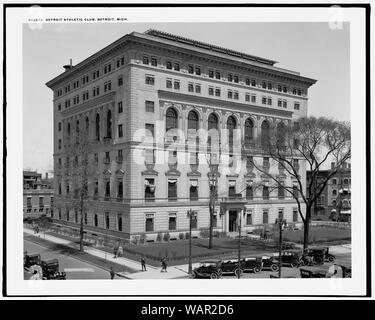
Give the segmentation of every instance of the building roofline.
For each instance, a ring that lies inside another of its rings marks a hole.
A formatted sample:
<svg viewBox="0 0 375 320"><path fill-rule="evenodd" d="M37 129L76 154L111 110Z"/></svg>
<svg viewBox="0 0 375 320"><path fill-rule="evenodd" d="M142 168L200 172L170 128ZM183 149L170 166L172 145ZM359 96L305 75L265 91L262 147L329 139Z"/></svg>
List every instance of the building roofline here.
<svg viewBox="0 0 375 320"><path fill-rule="evenodd" d="M181 48L196 51L200 53L209 54L216 57L224 59L232 59L233 63L249 64L249 66L257 68L262 68L271 72L277 72L279 75L305 82L310 85L314 84L317 80L301 76L298 72L293 71L276 67L273 65L276 61L265 59L224 48L189 39L150 29L144 33L134 32L127 34L113 42L97 52L80 62L75 66L68 68L62 73L47 82L46 81L46 86L52 89L56 84L73 75L91 63L93 63L104 56L118 49L123 46L128 42L132 40L139 40L154 41L162 43L166 45L174 45L179 44Z"/></svg>

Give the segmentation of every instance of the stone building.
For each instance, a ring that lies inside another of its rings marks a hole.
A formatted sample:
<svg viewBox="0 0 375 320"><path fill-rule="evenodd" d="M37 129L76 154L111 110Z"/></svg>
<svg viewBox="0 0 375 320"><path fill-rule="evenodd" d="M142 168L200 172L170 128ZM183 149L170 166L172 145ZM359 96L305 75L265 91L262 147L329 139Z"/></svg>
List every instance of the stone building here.
<svg viewBox="0 0 375 320"><path fill-rule="evenodd" d="M90 141L90 162L95 168L95 174L90 176L88 190L89 198L84 220L86 231L98 233L109 232L113 235L128 238L144 233L151 242L158 233L170 232L172 238L189 229L188 209L196 210L197 214L192 226L195 233L209 225L210 174L213 162L207 159L227 159L226 170L218 170L218 197L214 223L215 231L237 232L239 222L244 230L274 223L276 216L281 215L290 222L299 222L295 200L266 187L261 190L252 190L253 183L264 178L243 160L236 156L234 136L239 133L249 145L254 146L254 160L259 161L277 175L279 168L255 146L257 139L273 128L307 115L308 88L317 81L305 77L296 72L276 67L274 61L150 29L144 33L135 32L128 34L76 65L67 65L64 72L48 82L47 86L53 90L54 130L55 201L58 208L54 218L65 224L74 226L79 220L79 212L69 209L70 178L64 169L72 161L65 150L83 132ZM209 158L206 153L194 148L187 151L186 142L196 140L200 148L220 141L220 151ZM197 137L196 130L218 129L221 137L214 139ZM300 174L305 182L305 165L301 159L299 166ZM225 212L220 212L219 207L222 202L228 202ZM284 175L285 183L293 184L292 178ZM148 136L146 142L140 129L146 129ZM232 162L235 158L241 161Z"/></svg>

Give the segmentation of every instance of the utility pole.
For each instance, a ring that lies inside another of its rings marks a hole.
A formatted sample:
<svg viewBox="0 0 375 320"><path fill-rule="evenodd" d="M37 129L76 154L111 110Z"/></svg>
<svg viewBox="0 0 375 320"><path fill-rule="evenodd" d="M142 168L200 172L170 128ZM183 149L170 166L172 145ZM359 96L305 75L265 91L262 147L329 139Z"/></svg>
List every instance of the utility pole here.
<svg viewBox="0 0 375 320"><path fill-rule="evenodd" d="M281 278L281 273L282 263L281 259L282 251L282 232L283 228L286 224L286 220L284 219L277 218L275 222L276 226L277 224L279 228L279 268L278 275L279 273L279 278Z"/></svg>

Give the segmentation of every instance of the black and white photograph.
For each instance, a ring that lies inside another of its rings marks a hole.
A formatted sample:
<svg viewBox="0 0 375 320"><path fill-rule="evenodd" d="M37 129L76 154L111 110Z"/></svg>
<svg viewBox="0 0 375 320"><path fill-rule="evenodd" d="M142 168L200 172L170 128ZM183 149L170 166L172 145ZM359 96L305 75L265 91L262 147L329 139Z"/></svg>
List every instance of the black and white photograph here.
<svg viewBox="0 0 375 320"><path fill-rule="evenodd" d="M10 296L66 295L225 296L290 295L363 296L367 293L370 234L368 226L366 140L366 9L336 5L319 7L193 7L132 6L91 7L41 6L8 7L6 11L6 134L7 156L6 163L7 207L3 217L6 254L7 291Z"/></svg>

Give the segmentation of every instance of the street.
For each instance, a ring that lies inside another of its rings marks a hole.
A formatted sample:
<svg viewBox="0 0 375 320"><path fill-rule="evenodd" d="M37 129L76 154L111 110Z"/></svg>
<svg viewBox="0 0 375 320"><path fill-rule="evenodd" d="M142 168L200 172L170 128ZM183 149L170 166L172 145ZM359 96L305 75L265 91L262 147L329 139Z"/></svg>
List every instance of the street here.
<svg viewBox="0 0 375 320"><path fill-rule="evenodd" d="M59 262L60 271L65 271L67 280L72 279L110 279L110 275L108 271L89 264L71 257L57 253L35 243L25 240L24 241L24 248L29 254L38 253L40 254L42 259L48 259L57 258ZM29 279L30 275L28 272L24 271L24 279ZM124 279L116 277L118 279Z"/></svg>

